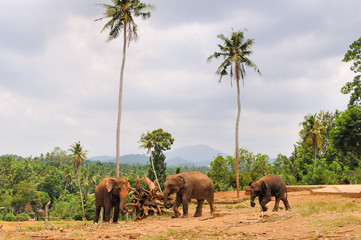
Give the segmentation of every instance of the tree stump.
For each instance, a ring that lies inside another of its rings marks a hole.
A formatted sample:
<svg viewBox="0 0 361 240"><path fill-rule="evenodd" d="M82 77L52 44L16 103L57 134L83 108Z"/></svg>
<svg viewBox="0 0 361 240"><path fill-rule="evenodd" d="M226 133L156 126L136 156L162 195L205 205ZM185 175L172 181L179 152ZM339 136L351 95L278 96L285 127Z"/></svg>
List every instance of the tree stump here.
<svg viewBox="0 0 361 240"><path fill-rule="evenodd" d="M138 221L143 219L154 214L161 215L165 213L170 213L171 211L165 209L163 200L164 196L163 192L158 192L159 188L156 180L152 182L147 176L142 176L142 181L148 186L149 190L145 190L142 186L141 188L139 177L137 177L136 182L136 188L130 188L133 198L130 203L125 205L129 212L133 214L134 221ZM169 196L167 203L173 204L175 200L173 196ZM132 207L131 211L127 208Z"/></svg>

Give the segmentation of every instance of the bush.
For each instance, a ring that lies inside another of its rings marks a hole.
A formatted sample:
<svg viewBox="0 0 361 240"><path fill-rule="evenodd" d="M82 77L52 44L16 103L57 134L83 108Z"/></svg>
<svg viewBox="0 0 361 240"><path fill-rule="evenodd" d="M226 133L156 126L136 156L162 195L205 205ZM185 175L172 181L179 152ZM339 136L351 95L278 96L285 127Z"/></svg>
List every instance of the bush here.
<svg viewBox="0 0 361 240"><path fill-rule="evenodd" d="M30 219L31 218L29 214L25 212L23 213L21 213L16 216L16 219L19 221L26 221Z"/></svg>
<svg viewBox="0 0 361 240"><path fill-rule="evenodd" d="M16 219L15 215L11 213L7 213L5 216L5 221L16 221Z"/></svg>
<svg viewBox="0 0 361 240"><path fill-rule="evenodd" d="M77 212L76 214L75 212L74 219L74 220L79 221L83 220L83 216L82 212Z"/></svg>

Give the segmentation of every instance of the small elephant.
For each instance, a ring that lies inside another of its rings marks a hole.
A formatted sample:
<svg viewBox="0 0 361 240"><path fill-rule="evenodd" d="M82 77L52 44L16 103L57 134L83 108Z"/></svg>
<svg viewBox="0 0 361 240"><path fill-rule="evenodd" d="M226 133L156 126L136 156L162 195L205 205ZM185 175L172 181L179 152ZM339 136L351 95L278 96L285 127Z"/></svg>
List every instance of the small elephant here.
<svg viewBox="0 0 361 240"><path fill-rule="evenodd" d="M274 212L278 211L279 201L282 200L287 211L291 208L288 202L287 197L287 192L286 185L282 179L277 175L268 175L263 177L256 181L250 183L249 186L252 188L250 189L251 195L251 201L250 203L253 208L255 205L254 199L258 196L260 205L261 205L262 211L267 211L266 204L271 200L271 196L275 196L275 204L273 209L273 213Z"/></svg>
<svg viewBox="0 0 361 240"><path fill-rule="evenodd" d="M103 217L104 222L110 222L110 217L111 209L114 208L113 215L113 223L117 223L120 210L124 214L128 211L124 207L126 199L130 185L126 178L117 178L109 177L103 179L95 189L95 199L96 211L94 219L94 222L98 222L100 211L102 206L104 208Z"/></svg>
<svg viewBox="0 0 361 240"><path fill-rule="evenodd" d="M171 208L170 204L167 203L168 197L171 194L176 193L176 200L173 207L174 212L175 216L171 216L176 218L181 215L177 208L182 204L183 206L183 217L188 217L188 204L191 199L196 199L198 203L194 217L200 217L202 214L202 206L205 199L210 205L210 210L212 215L214 211L214 186L212 182L209 177L204 174L200 172L184 172L174 175L169 175L165 181L164 198L164 206L167 208Z"/></svg>

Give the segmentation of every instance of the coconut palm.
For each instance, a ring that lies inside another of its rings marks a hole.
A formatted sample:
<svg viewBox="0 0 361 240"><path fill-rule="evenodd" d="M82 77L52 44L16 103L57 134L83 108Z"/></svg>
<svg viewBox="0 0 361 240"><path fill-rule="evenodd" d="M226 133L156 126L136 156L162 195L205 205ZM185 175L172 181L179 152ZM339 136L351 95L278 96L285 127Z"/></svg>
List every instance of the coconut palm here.
<svg viewBox="0 0 361 240"><path fill-rule="evenodd" d="M244 39L244 31L239 31L235 32L232 32L231 38L226 37L222 34L216 36L221 39L224 45L218 45L220 52L214 52L208 59L208 63L213 59L217 59L222 56L224 60L218 68L216 74L220 76L219 81L221 83L222 77L229 74L231 79L231 86L233 78L236 82L237 92L237 104L238 108L236 121L235 136L235 144L236 166L236 177L237 197L239 197L239 121L241 112L240 91L240 79L242 79L243 86L246 73L246 67L252 68L260 75L261 75L260 71L256 65L248 57L254 52L250 50L254 42L254 39Z"/></svg>
<svg viewBox="0 0 361 240"><path fill-rule="evenodd" d="M71 153L70 158L70 162L74 162L74 166L76 166L77 172L77 178L80 196L81 200L83 214L83 218L84 222L86 220L85 215L84 205L81 187L80 181L79 168L80 164L88 157L86 156L88 152L87 150L84 150L79 141L75 143L74 143L69 150Z"/></svg>
<svg viewBox="0 0 361 240"><path fill-rule="evenodd" d="M142 3L138 0L112 0L114 5L103 4L99 4L106 9L104 16L94 21L98 21L107 18L111 19L103 26L102 32L107 29L109 29L108 41L110 41L117 38L123 29L123 54L120 75L119 95L118 104L118 118L117 122L116 143L116 176L119 177L119 168L120 146L120 127L121 121L122 99L123 80L126 56L126 51L127 43L129 47L130 41L138 39L137 32L137 26L134 21L133 16L140 16L144 19L148 19L151 15L150 11L146 11L153 9L152 5L149 5Z"/></svg>
<svg viewBox="0 0 361 240"><path fill-rule="evenodd" d="M323 147L323 143L322 134L325 130L325 128L315 114L315 115L309 115L305 117L305 121L301 124L303 125L303 129L300 131L300 135L303 139L307 147L308 146L312 145L313 146L314 154L314 167L313 171L315 171L316 167L317 157L317 149Z"/></svg>
<svg viewBox="0 0 361 240"><path fill-rule="evenodd" d="M147 154L150 154L150 159L153 170L154 175L156 180L158 184L159 190L162 192L160 184L156 173L152 156L152 148L154 148L155 144L154 135L148 131L147 130L147 134L142 133L139 143L141 143L142 144L138 147L140 148L147 149Z"/></svg>

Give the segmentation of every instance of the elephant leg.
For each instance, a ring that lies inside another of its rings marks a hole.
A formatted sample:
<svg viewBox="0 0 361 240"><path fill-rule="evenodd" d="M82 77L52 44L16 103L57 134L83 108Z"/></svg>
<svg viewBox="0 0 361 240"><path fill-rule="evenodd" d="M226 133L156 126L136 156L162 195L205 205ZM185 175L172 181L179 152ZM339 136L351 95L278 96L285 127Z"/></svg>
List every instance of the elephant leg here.
<svg viewBox="0 0 361 240"><path fill-rule="evenodd" d="M279 203L281 199L278 197L276 197L275 202L274 209L273 207L273 212L277 212L278 211Z"/></svg>
<svg viewBox="0 0 361 240"><path fill-rule="evenodd" d="M285 193L284 195L283 193L283 197L281 199L283 202L285 206L286 210L290 210L291 208L288 202L288 200Z"/></svg>
<svg viewBox="0 0 361 240"><path fill-rule="evenodd" d="M174 216L171 217L173 218L177 218L181 215L178 209L178 208L180 205L182 201L181 195L177 194L176 196L176 200L173 207L174 215Z"/></svg>
<svg viewBox="0 0 361 240"><path fill-rule="evenodd" d="M259 197L260 204L262 209L262 211L267 211L268 209L269 208L265 205L271 200L271 197L267 196L263 196L265 197L260 197L262 198Z"/></svg>
<svg viewBox="0 0 361 240"><path fill-rule="evenodd" d="M117 203L114 208L113 213L113 223L117 223L118 222L119 212L119 204Z"/></svg>
<svg viewBox="0 0 361 240"><path fill-rule="evenodd" d="M110 220L111 206L105 206L104 209L105 207L104 214L104 222L109 222Z"/></svg>
<svg viewBox="0 0 361 240"><path fill-rule="evenodd" d="M197 199L197 204L198 202L196 209L196 211L194 217L198 217L202 216L202 208L204 201L204 199L199 199L198 201Z"/></svg>
<svg viewBox="0 0 361 240"><path fill-rule="evenodd" d="M96 210L94 220L94 222L98 223L100 211L101 211L101 206L97 204L96 206Z"/></svg>
<svg viewBox="0 0 361 240"><path fill-rule="evenodd" d="M211 215L213 215L215 209L214 204L214 196L210 196L212 197L209 197L206 199L210 206Z"/></svg>
<svg viewBox="0 0 361 240"><path fill-rule="evenodd" d="M187 218L188 216L188 206L190 199L185 196L183 196L182 199L183 210L183 214L182 218Z"/></svg>
<svg viewBox="0 0 361 240"><path fill-rule="evenodd" d="M290 210L291 208L289 204L287 199L283 199L285 200L282 200L285 206L286 210Z"/></svg>

